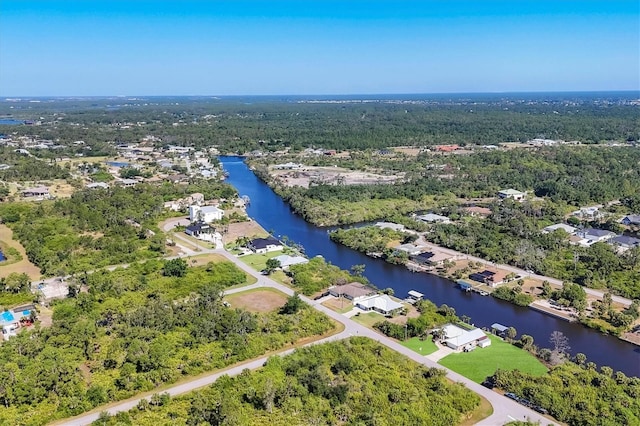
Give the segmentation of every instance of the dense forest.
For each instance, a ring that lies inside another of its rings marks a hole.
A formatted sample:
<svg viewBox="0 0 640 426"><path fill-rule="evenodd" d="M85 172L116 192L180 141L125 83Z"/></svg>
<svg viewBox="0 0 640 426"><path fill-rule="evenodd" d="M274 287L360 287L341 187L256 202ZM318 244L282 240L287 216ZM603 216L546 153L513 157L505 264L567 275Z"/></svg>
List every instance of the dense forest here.
<svg viewBox="0 0 640 426"><path fill-rule="evenodd" d="M349 101L322 103L307 103L304 98L151 98L144 100L128 100L124 99L60 100L35 105L27 102L0 102L0 114L8 114L15 118L42 122L40 126L0 126L0 133L37 134L42 138L69 141L84 140L92 149L91 153L104 151L104 144L111 141L124 142L136 141L149 134L154 134L169 143L176 142L197 147L218 145L226 152L246 153L253 150L272 151L290 148L297 150L311 146L338 149L382 149L390 146L405 145L425 146L450 143L465 145L496 144L502 142L523 142L536 137L581 141L587 143L615 140L636 140L640 135L640 122L636 106L627 103L635 94L602 94L513 95L419 96L410 98L382 96L372 102Z"/></svg>
<svg viewBox="0 0 640 426"><path fill-rule="evenodd" d="M104 414L94 425L153 425L162 424L185 425L332 425L339 424L420 425L447 426L459 424L479 405L479 397L461 385L448 382L440 369L423 367L369 339L353 337L347 340L300 349L284 358L272 357L260 371L251 372L247 371L234 378L224 377L206 389L173 399L158 397L155 404L142 404L133 410L111 417Z"/></svg>
<svg viewBox="0 0 640 426"><path fill-rule="evenodd" d="M158 257L165 252L165 237L157 225L163 214L163 201L183 197L194 192L202 192L206 198L234 198L237 192L229 185L214 181L208 181L197 184L187 185L164 184L159 186L140 184L131 188L112 187L106 190L84 190L74 193L71 198L39 203L0 203L0 216L3 222L13 229L14 234L25 248L30 261L39 267L43 275L65 274L92 270L103 266L127 263L146 258Z"/></svg>
<svg viewBox="0 0 640 426"><path fill-rule="evenodd" d="M30 155L22 154L15 152L15 148L0 148L0 163L4 164L11 167L0 170L0 180L8 182L19 181L33 181L53 179L65 179L70 177L69 172L56 164L51 162L42 160Z"/></svg>
<svg viewBox="0 0 640 426"><path fill-rule="evenodd" d="M226 306L221 298L224 287L246 283L247 275L229 262L218 262L199 267L189 267L184 259L169 261L153 260L110 272L105 271L81 276L70 286L70 297L53 305L53 325L22 332L0 346L0 416L0 424L42 425L54 419L75 415L110 401L119 400L187 376L217 369L284 347L302 338L325 333L334 327L328 318L305 305L293 312L256 314Z"/></svg>
<svg viewBox="0 0 640 426"><path fill-rule="evenodd" d="M632 197L640 193L640 150L632 147L550 147L533 150L517 149L502 151L482 151L468 155L441 155L423 154L415 159L400 158L382 163L370 156L367 163L357 165L361 170L377 169L383 164L395 171L407 172L404 181L392 184L350 185L317 184L307 188L282 186L269 177L264 165L266 160L256 160L256 174L268 183L301 215L309 222L324 226L362 222L415 211L444 207L456 203L456 198L465 199L493 197L502 189L511 188L529 192L532 196L543 197L555 203L558 209L566 210L571 206L575 207ZM335 165L348 166L349 160L334 160Z"/></svg>
<svg viewBox="0 0 640 426"><path fill-rule="evenodd" d="M613 373L611 368L604 366L598 372L594 363L587 363L581 356L575 363L566 362L554 368L546 375L539 377L516 371L498 370L491 380L497 387L544 408L555 418L572 426L583 426L596 425L600 426L635 425L640 424L640 379L635 377L629 378L620 372Z"/></svg>

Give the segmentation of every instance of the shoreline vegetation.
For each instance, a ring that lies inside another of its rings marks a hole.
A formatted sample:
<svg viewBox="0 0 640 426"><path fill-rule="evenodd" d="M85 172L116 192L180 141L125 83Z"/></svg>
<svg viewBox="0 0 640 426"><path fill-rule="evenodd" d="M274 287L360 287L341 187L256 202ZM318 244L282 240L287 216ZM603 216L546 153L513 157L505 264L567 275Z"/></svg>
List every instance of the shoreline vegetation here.
<svg viewBox="0 0 640 426"><path fill-rule="evenodd" d="M488 293L495 297L520 306L530 308L566 321L577 321L585 326L607 334L611 334L634 345L640 346L638 339L628 338L624 335L640 317L638 300L634 300L628 308L615 311L608 292L605 301L595 301L594 310L589 307L586 294L582 286L565 281L565 286L554 292L547 280L532 285L514 273L511 285L494 288L477 282L475 291L484 294ZM346 229L340 228L328 234L332 240L374 258L382 258L389 263L408 266L412 271L423 271L450 280L454 284L460 279L469 275L473 270L467 266L462 272L448 272L457 263L445 261L443 265L427 268L410 261L407 253L393 248L400 243L414 243L419 237L430 246L456 253L459 258L468 258L469 255L435 244L426 229L433 232L434 227L418 221L397 210L386 215L372 214L370 221L386 218L402 225L403 230L382 229L369 226ZM248 161L251 170L289 204L296 213L301 214L298 207L291 203L286 194L274 179L270 177L268 168L254 166L252 161ZM591 318L586 315L587 308L600 314L598 318ZM362 233L353 239L344 236L349 233ZM478 262L477 267L481 270L482 263ZM529 288L529 294L525 293L525 288ZM493 210L500 208L493 204ZM480 259L488 265L492 263ZM508 203L511 207L517 203ZM308 221L307 215L301 215ZM319 226L311 220L312 225ZM565 238L562 234L556 237Z"/></svg>

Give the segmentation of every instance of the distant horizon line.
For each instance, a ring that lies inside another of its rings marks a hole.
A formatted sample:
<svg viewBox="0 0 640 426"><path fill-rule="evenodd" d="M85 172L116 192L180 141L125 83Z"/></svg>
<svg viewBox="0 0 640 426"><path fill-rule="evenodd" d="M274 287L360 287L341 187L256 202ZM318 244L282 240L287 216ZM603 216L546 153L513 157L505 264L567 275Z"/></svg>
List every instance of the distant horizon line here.
<svg viewBox="0 0 640 426"><path fill-rule="evenodd" d="M507 95L530 94L574 94L635 93L640 95L640 88L636 89L585 90L569 90L565 91L543 90L521 91L489 91L467 92L462 91L458 92L420 92L394 93L390 92L372 93L318 94L230 94L223 95L219 94L166 94L158 95L140 94L118 95L8 95L0 94L0 101L26 99L37 99L68 98L82 99L97 98L135 98L139 97L150 98L176 98L180 97L205 98L228 98L251 97L345 97L349 96L356 97L387 96L431 96L435 95L439 96L448 95Z"/></svg>

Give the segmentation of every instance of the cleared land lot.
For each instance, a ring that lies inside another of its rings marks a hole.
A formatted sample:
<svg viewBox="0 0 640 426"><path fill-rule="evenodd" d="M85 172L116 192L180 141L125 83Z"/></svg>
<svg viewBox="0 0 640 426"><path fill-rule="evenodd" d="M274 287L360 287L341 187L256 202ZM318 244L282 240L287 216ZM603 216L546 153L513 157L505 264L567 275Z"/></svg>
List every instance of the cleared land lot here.
<svg viewBox="0 0 640 426"><path fill-rule="evenodd" d="M538 376L542 376L547 372L547 368L531 354L526 351L512 345L495 336L490 335L491 345L485 348L477 348L471 352L463 352L450 354L439 361L440 364L480 384L488 376L493 375L498 368L505 370L518 370Z"/></svg>
<svg viewBox="0 0 640 426"><path fill-rule="evenodd" d="M400 342L402 345L422 355L428 355L437 351L439 349L433 341L432 336L428 336L428 338L424 340L420 340L418 337L414 337L403 342Z"/></svg>
<svg viewBox="0 0 640 426"><path fill-rule="evenodd" d="M19 273L25 273L34 281L41 278L40 269L28 260L24 247L18 242L13 239L13 231L6 226L7 225L0 224L0 241L7 246L16 249L19 253L22 259L16 262L11 262L11 258L7 263L4 264L0 261L0 278L3 278L14 272Z"/></svg>
<svg viewBox="0 0 640 426"><path fill-rule="evenodd" d="M257 312L259 313L270 312L278 309L284 305L287 299L286 295L274 289L264 288L266 289L249 290L249 291L237 293L229 295L224 298L234 308L244 309L251 312Z"/></svg>

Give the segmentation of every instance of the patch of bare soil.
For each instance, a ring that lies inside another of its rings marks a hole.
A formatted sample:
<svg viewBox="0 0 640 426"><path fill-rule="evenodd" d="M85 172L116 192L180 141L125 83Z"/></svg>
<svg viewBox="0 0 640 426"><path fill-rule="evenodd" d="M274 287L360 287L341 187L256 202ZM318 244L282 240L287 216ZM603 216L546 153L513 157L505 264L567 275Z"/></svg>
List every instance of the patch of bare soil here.
<svg viewBox="0 0 640 426"><path fill-rule="evenodd" d="M249 237L266 237L268 234L256 221L250 220L246 222L235 223L229 224L227 232L223 236L223 244L234 242L240 237L246 236Z"/></svg>
<svg viewBox="0 0 640 426"><path fill-rule="evenodd" d="M226 301L230 303L232 307L244 309L253 312L257 312L261 313L273 311L283 306L287 299L287 297L283 294L276 292L263 290L232 294L225 297Z"/></svg>

